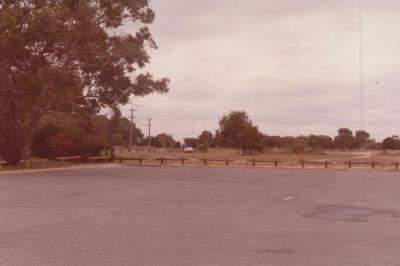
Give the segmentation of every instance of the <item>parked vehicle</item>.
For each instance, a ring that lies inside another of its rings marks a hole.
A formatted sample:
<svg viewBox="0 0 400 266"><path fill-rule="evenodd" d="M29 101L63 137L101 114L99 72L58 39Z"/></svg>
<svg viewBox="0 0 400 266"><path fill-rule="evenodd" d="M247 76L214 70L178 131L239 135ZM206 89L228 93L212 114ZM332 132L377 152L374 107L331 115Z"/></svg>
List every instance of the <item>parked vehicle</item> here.
<svg viewBox="0 0 400 266"><path fill-rule="evenodd" d="M185 153L194 153L194 149L191 147L185 147L183 151Z"/></svg>

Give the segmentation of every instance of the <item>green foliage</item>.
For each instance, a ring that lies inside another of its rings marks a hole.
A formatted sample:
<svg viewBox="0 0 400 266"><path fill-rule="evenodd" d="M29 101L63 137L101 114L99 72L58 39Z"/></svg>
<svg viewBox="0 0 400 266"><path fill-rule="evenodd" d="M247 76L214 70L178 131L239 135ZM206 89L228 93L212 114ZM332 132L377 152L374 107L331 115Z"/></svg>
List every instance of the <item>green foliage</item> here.
<svg viewBox="0 0 400 266"><path fill-rule="evenodd" d="M175 148L182 148L182 146L181 142L177 141L175 144Z"/></svg>
<svg viewBox="0 0 400 266"><path fill-rule="evenodd" d="M308 138L308 146L314 148L326 149L330 149L334 147L333 145L333 141L331 137L323 135L310 135Z"/></svg>
<svg viewBox="0 0 400 266"><path fill-rule="evenodd" d="M84 118L80 116L74 116L57 113L53 113L43 117L42 121L33 136L32 147L32 154L39 157L52 158L59 156L77 155L86 156L99 156L104 149L108 156L112 155L114 145L124 145L129 143L129 132L130 124L129 120L121 117L115 118L114 116L109 119L105 116L95 115ZM142 132L133 125L136 130L137 136L143 136ZM115 136L123 136L127 138L122 140L122 144L118 140ZM126 128L126 120L129 124ZM125 133L128 129L128 134Z"/></svg>
<svg viewBox="0 0 400 266"><path fill-rule="evenodd" d="M174 148L176 144L176 142L171 135L164 133L160 133L162 134L159 134L155 137L151 138L151 145L152 147L163 148Z"/></svg>
<svg viewBox="0 0 400 266"><path fill-rule="evenodd" d="M246 113L242 111L233 111L228 115L221 118L219 122L220 126L219 134L222 141L222 145L226 147L236 148L242 150L243 154L247 153L251 153L256 150L261 151L263 148L262 143L263 135L259 132L258 127L254 126L252 122Z"/></svg>
<svg viewBox="0 0 400 266"><path fill-rule="evenodd" d="M152 135L150 138L150 143L151 147L160 148L175 148L179 143L174 140L173 136L166 133L161 133L154 137ZM148 144L148 138L144 138L141 143L142 146L147 146Z"/></svg>
<svg viewBox="0 0 400 266"><path fill-rule="evenodd" d="M398 136L393 136L391 137L385 138L382 143L382 148L386 150L393 150L400 149L400 140Z"/></svg>
<svg viewBox="0 0 400 266"><path fill-rule="evenodd" d="M370 135L369 133L363 130L358 130L357 132L356 130L354 141L354 148L363 148L367 147L370 143L369 144L370 138L369 140Z"/></svg>
<svg viewBox="0 0 400 266"><path fill-rule="evenodd" d="M73 156L79 154L79 148L75 140L71 137L66 134L61 132L62 133L57 133L57 134L46 139L45 144L47 148L47 152L46 157L49 158L53 158L53 159L60 156Z"/></svg>
<svg viewBox="0 0 400 266"><path fill-rule="evenodd" d="M50 143L47 142L48 139L55 136L63 131L62 128L56 126L50 123L47 123L42 127L34 134L32 142L32 154L33 156L42 157L46 157L50 158L52 153L52 147L50 147Z"/></svg>
<svg viewBox="0 0 400 266"><path fill-rule="evenodd" d="M100 156L102 151L106 146L105 140L99 137L94 137L88 136L79 142L79 155L84 156L82 157L96 156Z"/></svg>
<svg viewBox="0 0 400 266"><path fill-rule="evenodd" d="M305 149L307 146L305 140L302 138L294 138L290 145L291 150L296 154L299 154L304 153Z"/></svg>
<svg viewBox="0 0 400 266"><path fill-rule="evenodd" d="M198 143L204 145L206 145L208 150L208 147L214 148L216 145L215 146L215 141L213 133L210 131L204 130L198 137Z"/></svg>
<svg viewBox="0 0 400 266"><path fill-rule="evenodd" d="M196 138L184 138L184 144L187 148L188 147L196 148L199 142L200 141Z"/></svg>
<svg viewBox="0 0 400 266"><path fill-rule="evenodd" d="M344 128L342 128L338 130L338 136L335 137L334 142L335 148L344 149L349 149L353 147L355 142L352 131L350 129Z"/></svg>
<svg viewBox="0 0 400 266"><path fill-rule="evenodd" d="M209 148L208 143L201 143L203 144L198 144L196 148L199 152L205 153L207 152Z"/></svg>

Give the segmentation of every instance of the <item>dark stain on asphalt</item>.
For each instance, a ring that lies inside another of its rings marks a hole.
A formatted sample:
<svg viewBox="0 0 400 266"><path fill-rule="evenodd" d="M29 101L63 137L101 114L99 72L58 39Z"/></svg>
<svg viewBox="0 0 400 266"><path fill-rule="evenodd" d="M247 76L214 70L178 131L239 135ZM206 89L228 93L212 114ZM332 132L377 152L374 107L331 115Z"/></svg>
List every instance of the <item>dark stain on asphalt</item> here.
<svg viewBox="0 0 400 266"><path fill-rule="evenodd" d="M386 209L363 207L357 207L345 205L321 205L316 207L313 212L308 214L302 215L302 217L313 219L326 220L332 220L352 222L366 222L370 217L375 216L386 216L396 219L400 218L400 211L392 209Z"/></svg>
<svg viewBox="0 0 400 266"><path fill-rule="evenodd" d="M287 255L289 255L295 254L295 251L287 247L283 247L285 248L275 249L248 249L245 251L255 252L253 253L268 254Z"/></svg>

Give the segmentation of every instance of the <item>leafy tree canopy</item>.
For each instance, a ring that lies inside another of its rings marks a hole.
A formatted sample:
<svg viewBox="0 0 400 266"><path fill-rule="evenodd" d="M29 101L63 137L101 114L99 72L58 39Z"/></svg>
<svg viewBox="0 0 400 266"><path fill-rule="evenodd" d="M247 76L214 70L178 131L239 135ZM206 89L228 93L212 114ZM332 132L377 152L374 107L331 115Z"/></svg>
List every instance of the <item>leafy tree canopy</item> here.
<svg viewBox="0 0 400 266"><path fill-rule="evenodd" d="M221 135L222 145L228 147L239 149L241 149L243 153L251 152L255 150L262 150L262 146L263 134L259 131L257 126L254 126L252 122L244 111L234 111L227 115L223 116L219 121L220 127L219 134Z"/></svg>
<svg viewBox="0 0 400 266"><path fill-rule="evenodd" d="M184 138L184 144L187 148L188 147L196 148L197 144L198 146L199 140L196 138Z"/></svg>
<svg viewBox="0 0 400 266"><path fill-rule="evenodd" d="M22 0L0 0L0 149L3 156L10 164L16 164L23 154L29 155L32 132L43 114L51 110L73 113L96 113L103 107L114 107L128 102L131 95L143 96L155 92L163 93L168 91L168 79L157 80L143 69L149 62L148 48L158 48L147 26L153 22L155 14L148 6L148 0ZM129 33L124 32L123 25L132 25Z"/></svg>
<svg viewBox="0 0 400 266"><path fill-rule="evenodd" d="M215 146L215 142L213 133L211 131L205 130L198 136L198 142L201 144L206 145L210 147L214 147Z"/></svg>

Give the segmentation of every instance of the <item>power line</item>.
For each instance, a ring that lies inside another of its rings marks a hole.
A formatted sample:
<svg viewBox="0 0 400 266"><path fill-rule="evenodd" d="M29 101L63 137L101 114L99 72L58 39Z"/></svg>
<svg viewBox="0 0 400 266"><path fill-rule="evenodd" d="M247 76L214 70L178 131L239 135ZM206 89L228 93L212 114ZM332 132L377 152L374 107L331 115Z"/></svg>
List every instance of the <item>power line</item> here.
<svg viewBox="0 0 400 266"><path fill-rule="evenodd" d="M363 4L362 0L358 0L358 7L359 37L359 83L360 97L359 101L360 107L360 129L364 129L365 123L365 98L364 77L365 76L364 69L364 55L363 34Z"/></svg>

